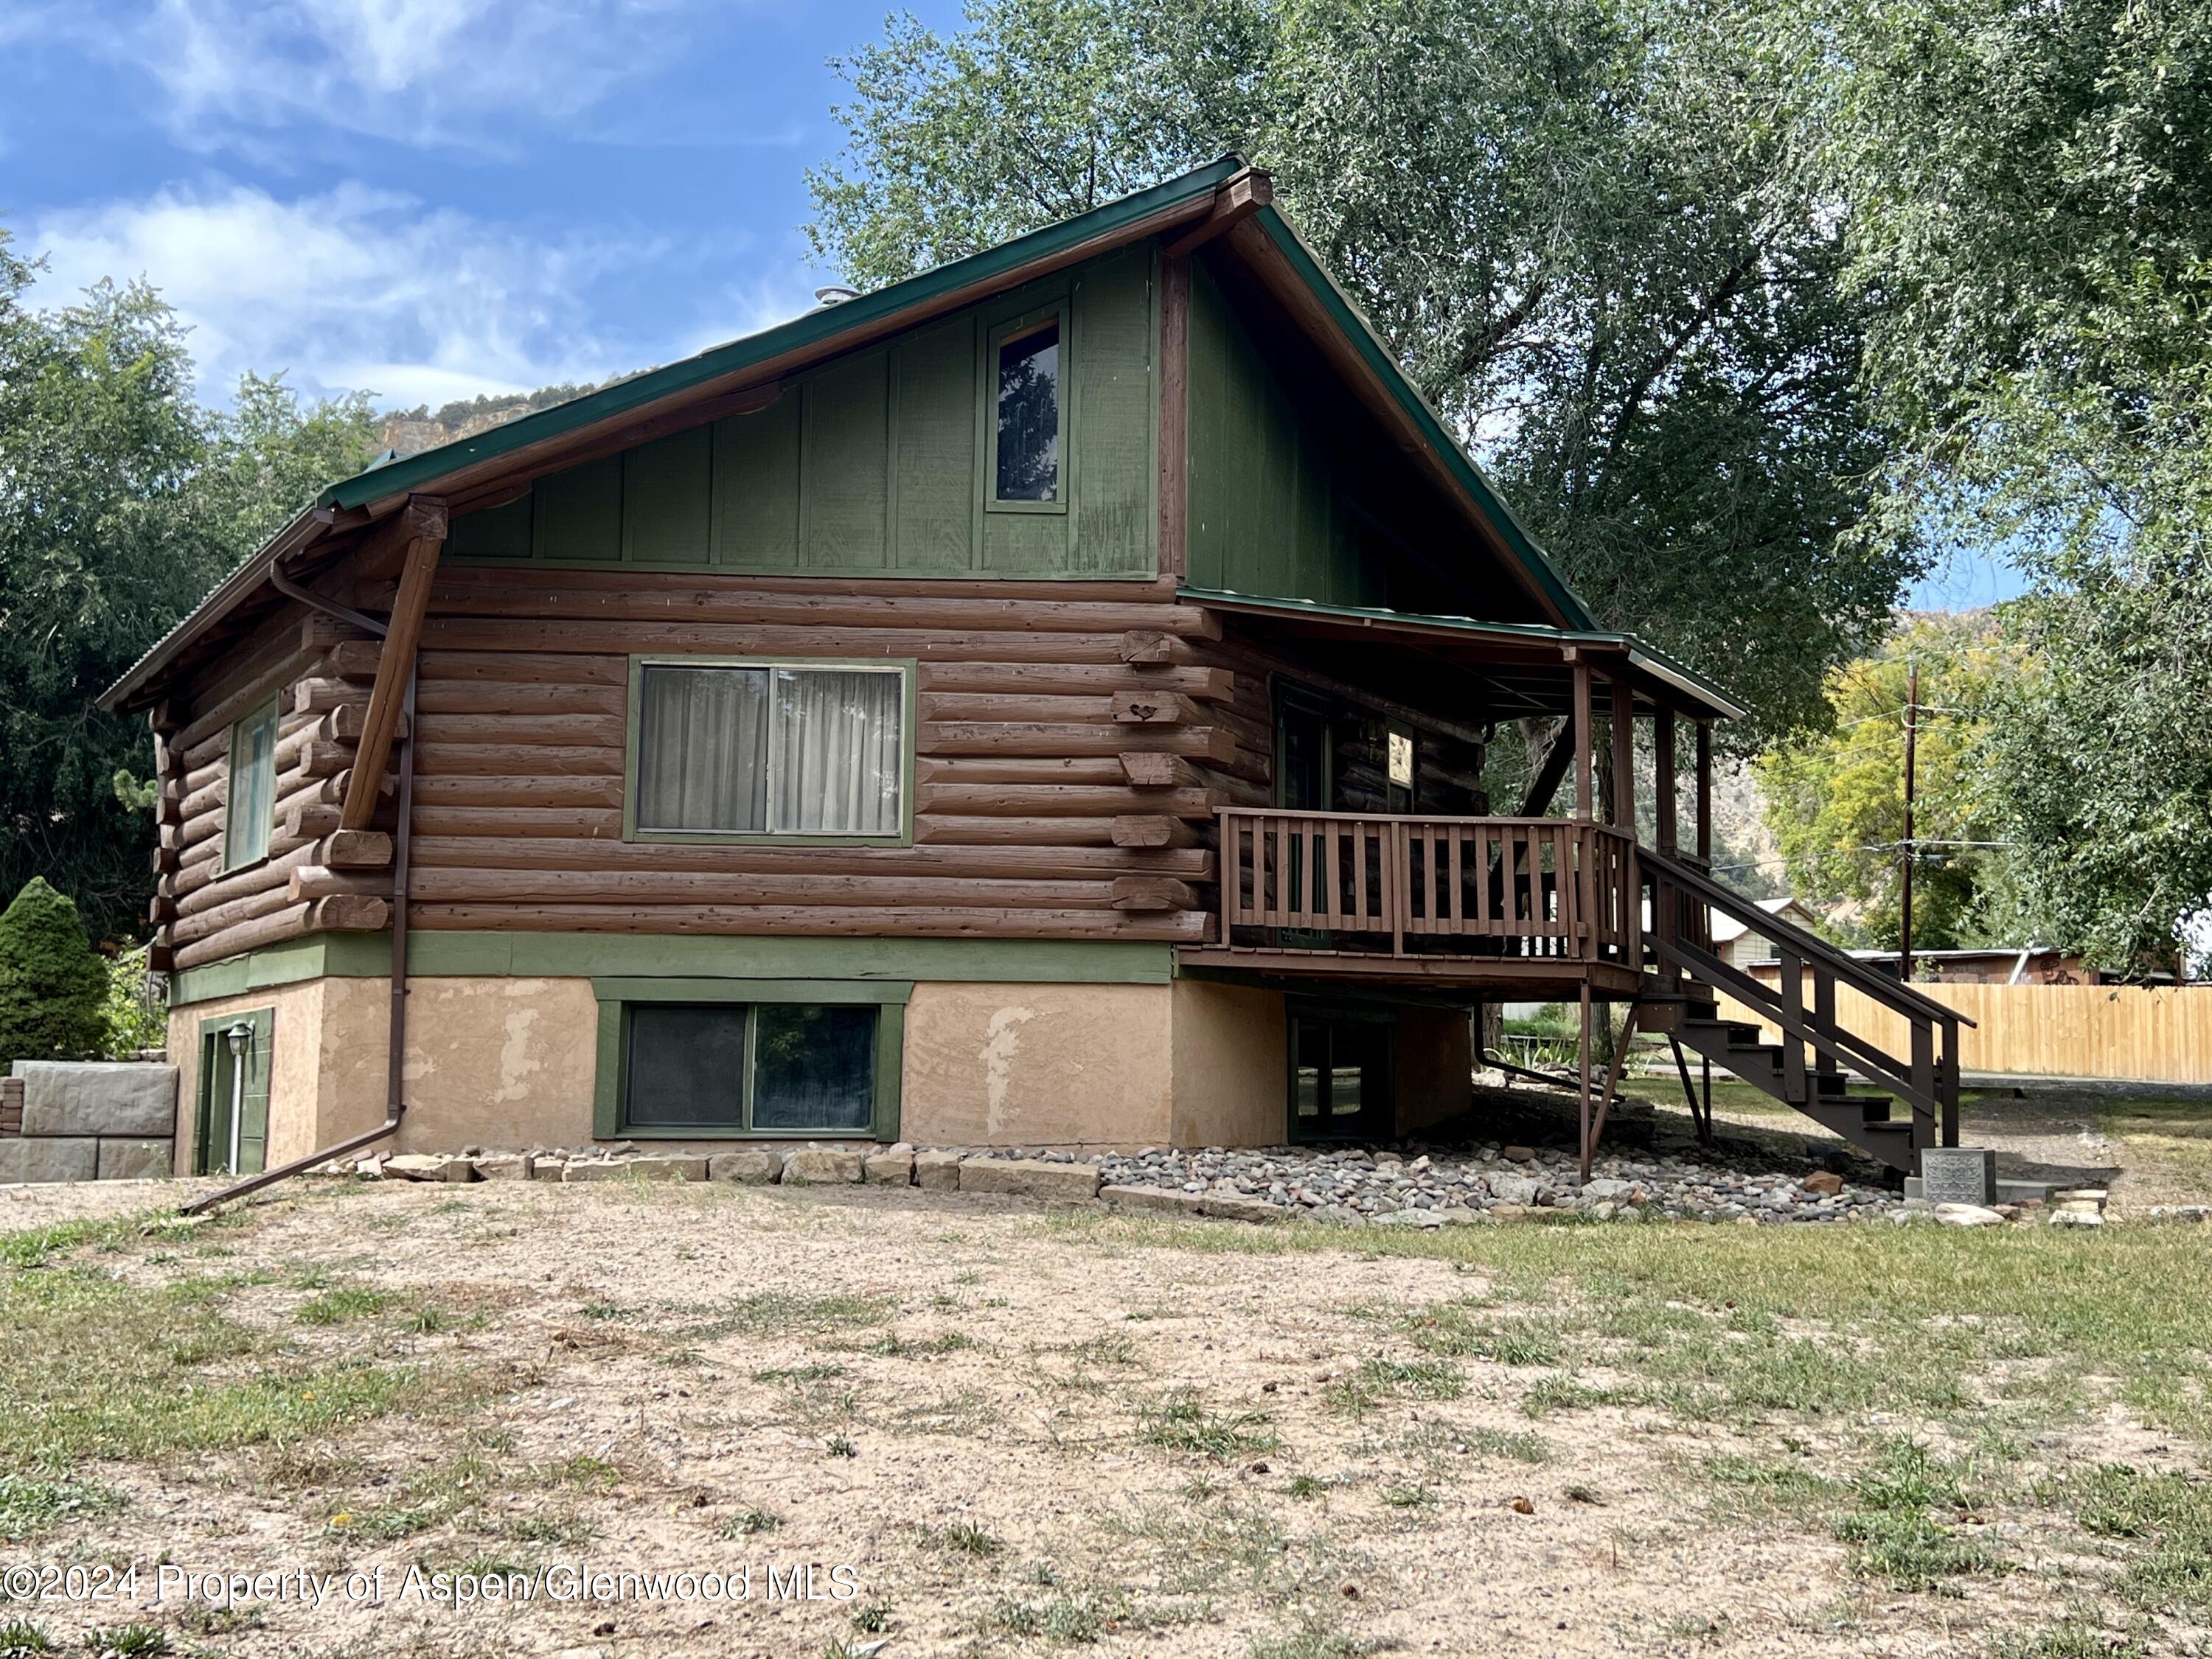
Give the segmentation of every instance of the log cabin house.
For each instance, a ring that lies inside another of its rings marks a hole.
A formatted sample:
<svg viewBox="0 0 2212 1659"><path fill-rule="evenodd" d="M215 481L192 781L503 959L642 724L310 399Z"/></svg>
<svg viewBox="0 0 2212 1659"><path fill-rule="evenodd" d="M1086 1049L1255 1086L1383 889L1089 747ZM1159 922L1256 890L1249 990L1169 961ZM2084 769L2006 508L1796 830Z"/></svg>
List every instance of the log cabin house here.
<svg viewBox="0 0 2212 1659"><path fill-rule="evenodd" d="M1621 1003L1900 1164L1944 1131L1946 1009L1922 1015L1911 1056L1865 1053L1819 1004L1852 965L1760 912L1750 918L1814 976L1770 1045L1719 1019L1711 989L1753 996L1710 948L1709 908L1744 904L1705 874L1712 723L1741 711L1700 676L1592 618L1279 212L1265 176L1229 157L1122 201L525 418L333 483L105 695L152 722L160 779L156 963L172 973L171 1047L188 1089L177 1167L252 1172L378 1141L417 1151L653 1139L697 1149L820 1136L974 1146L1231 1145L1410 1133L1468 1109L1474 1010L1503 998ZM1486 748L1538 716L1565 723L1517 801L1487 798ZM1638 845L1633 763L1640 729L1662 780L1650 845ZM1907 1119L1842 1086L1846 1063L1907 1102ZM1686 763L1694 829L1682 836L1675 780ZM1586 1149L1603 1124L1585 1065Z"/></svg>

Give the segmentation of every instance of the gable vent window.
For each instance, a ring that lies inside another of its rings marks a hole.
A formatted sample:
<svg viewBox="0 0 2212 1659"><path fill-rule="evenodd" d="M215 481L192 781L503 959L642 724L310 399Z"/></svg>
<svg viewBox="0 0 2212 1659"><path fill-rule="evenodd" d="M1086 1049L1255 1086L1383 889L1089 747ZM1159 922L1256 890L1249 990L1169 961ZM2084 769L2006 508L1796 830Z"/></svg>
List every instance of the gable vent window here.
<svg viewBox="0 0 2212 1659"><path fill-rule="evenodd" d="M635 827L638 832L891 836L902 832L905 674L901 668L829 668L766 664L704 666L643 665L638 680Z"/></svg>
<svg viewBox="0 0 2212 1659"><path fill-rule="evenodd" d="M997 353L996 465L995 497L1001 501L1057 502L1060 498L1060 324L1056 317L1036 326L1001 339Z"/></svg>

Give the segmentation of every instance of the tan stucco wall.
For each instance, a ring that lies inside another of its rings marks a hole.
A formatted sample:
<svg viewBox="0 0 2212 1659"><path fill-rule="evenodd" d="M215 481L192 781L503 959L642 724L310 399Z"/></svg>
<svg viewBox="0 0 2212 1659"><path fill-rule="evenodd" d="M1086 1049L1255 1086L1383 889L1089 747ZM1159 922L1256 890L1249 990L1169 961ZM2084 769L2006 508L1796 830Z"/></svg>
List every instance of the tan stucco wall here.
<svg viewBox="0 0 2212 1659"><path fill-rule="evenodd" d="M410 987L406 1118L390 1151L453 1150L462 1146L575 1146L591 1141L599 1010L589 979L456 978L415 979ZM264 1008L274 1011L267 1161L270 1168L377 1126L385 1120L389 1044L389 981L331 976L185 1006L170 1016L170 1052L181 1067L178 1168L188 1168L198 1091L198 1031L204 1019Z"/></svg>
<svg viewBox="0 0 2212 1659"><path fill-rule="evenodd" d="M1172 986L1164 985L936 983L916 985L906 1011L902 1086L902 1134L918 1144L1060 1146L1165 1144L1172 1127Z"/></svg>
<svg viewBox="0 0 2212 1659"><path fill-rule="evenodd" d="M599 1006L589 979L440 978L411 981L405 1079L409 1107L401 1141L407 1150L586 1145L592 1140Z"/></svg>
<svg viewBox="0 0 2212 1659"><path fill-rule="evenodd" d="M1174 1102L1173 1144L1182 1146L1279 1145L1287 1137L1287 1043L1285 998L1280 993L1193 980L1178 980L1173 983Z"/></svg>
<svg viewBox="0 0 2212 1659"><path fill-rule="evenodd" d="M199 1103L200 1031L203 1022L266 1009L271 1011L271 1060L265 1162L270 1168L303 1156L343 1135L383 1121L384 1028L380 998L383 981L378 981L374 1064L366 1069L348 1035L360 1023L356 1010L365 981L327 978L295 983L186 1006L170 1014L168 1053L179 1068L179 1113L174 1168L189 1170Z"/></svg>
<svg viewBox="0 0 2212 1659"><path fill-rule="evenodd" d="M1287 1135L1285 1001L1279 993L1186 979L1163 985L926 983L916 986L905 1016L901 1135L919 1144L969 1146L1274 1146ZM410 989L407 1074L409 1112L395 1150L583 1145L591 1142L599 1007L588 979L418 978ZM196 1102L199 1021L258 1007L275 1010L268 1162L276 1164L380 1123L384 1112L389 989L383 979L327 978L190 1006L172 1015L172 1043L187 1103ZM1408 1008L1401 1012L1397 1044L1399 1129L1406 1133L1464 1109L1472 1058L1466 1016L1455 1011ZM180 1114L179 1168L190 1154L191 1113Z"/></svg>
<svg viewBox="0 0 2212 1659"><path fill-rule="evenodd" d="M1472 1097L1473 1045L1470 1017L1464 1010L1407 1006L1398 1010L1395 1042L1396 1118L1398 1133L1405 1135L1468 1109Z"/></svg>

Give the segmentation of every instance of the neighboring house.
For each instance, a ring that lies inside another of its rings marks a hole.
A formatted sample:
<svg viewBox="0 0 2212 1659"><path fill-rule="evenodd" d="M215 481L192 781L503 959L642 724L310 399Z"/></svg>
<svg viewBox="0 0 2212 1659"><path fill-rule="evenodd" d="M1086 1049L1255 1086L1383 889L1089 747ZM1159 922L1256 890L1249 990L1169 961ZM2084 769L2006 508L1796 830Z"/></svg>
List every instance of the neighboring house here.
<svg viewBox="0 0 2212 1659"><path fill-rule="evenodd" d="M1708 798L1711 722L1739 711L1713 686L1630 637L1598 628L1246 170L1231 159L948 266L332 485L104 696L152 720L161 782L157 960L173 972L170 1040L192 1103L179 1152L204 1167L256 1168L384 1137L407 1149L871 1137L941 1144L1246 1144L1412 1130L1468 1105L1470 1012L1489 1000L1644 1000L1704 1043L1728 1035L1677 975L1697 963L1708 902L1662 796L1656 850L1635 848L1632 732L1644 723L1670 779L1680 730ZM1566 721L1522 800L1487 798L1486 747L1545 715ZM1593 757L1602 729L1622 787L1601 801ZM1657 879L1668 923L1647 931L1640 894ZM1571 775L1571 817L1545 816Z"/></svg>
<svg viewBox="0 0 2212 1659"><path fill-rule="evenodd" d="M1730 965L1741 969L1775 959L1775 950L1771 939L1755 931L1747 921L1729 916L1715 916L1710 928L1715 952ZM1809 931L1817 927L1817 919L1808 907L1793 896L1756 900L1758 908Z"/></svg>

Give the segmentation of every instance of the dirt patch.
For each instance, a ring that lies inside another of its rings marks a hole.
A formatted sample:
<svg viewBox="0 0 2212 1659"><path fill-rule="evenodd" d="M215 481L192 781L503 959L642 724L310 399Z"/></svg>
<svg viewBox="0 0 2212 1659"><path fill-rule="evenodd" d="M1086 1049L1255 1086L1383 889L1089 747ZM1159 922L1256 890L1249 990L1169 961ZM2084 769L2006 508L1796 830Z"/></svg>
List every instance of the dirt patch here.
<svg viewBox="0 0 2212 1659"><path fill-rule="evenodd" d="M333 1185L252 1206L245 1221L106 1263L149 1296L213 1277L233 1320L289 1338L318 1364L353 1358L439 1381L357 1428L274 1438L214 1456L88 1464L76 1474L121 1494L113 1508L67 1520L12 1553L55 1563L167 1559L197 1571L385 1573L385 1603L257 1598L231 1614L173 1603L142 1616L223 1654L816 1655L889 1638L885 1659L1079 1648L1164 1656L1409 1652L1956 1654L1965 1631L2057 1618L2063 1588L2026 1571L1962 1577L1933 1600L1852 1572L1849 1548L1827 1526L1715 1509L1714 1460L1796 1458L1839 1475L1849 1448L1910 1418L1763 1425L1675 1408L1571 1357L1572 1329L1610 1317L1605 1294L1531 1300L1528 1284L1470 1262L1345 1248L1249 1253L1236 1225L1060 1221L1002 1200L886 1192L484 1183L465 1187ZM751 1601L677 1598L458 1607L404 1593L407 1570L533 1574L580 1565L593 1571L751 1573ZM20 1201L43 1221L118 1201L95 1186ZM95 1620L53 1605L38 1614L60 1640ZM1731 1314L1717 1306L1679 1316L1725 1341ZM769 1596L795 1568L814 1599ZM1690 1241L1734 1229L1651 1229Z"/></svg>

